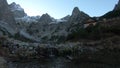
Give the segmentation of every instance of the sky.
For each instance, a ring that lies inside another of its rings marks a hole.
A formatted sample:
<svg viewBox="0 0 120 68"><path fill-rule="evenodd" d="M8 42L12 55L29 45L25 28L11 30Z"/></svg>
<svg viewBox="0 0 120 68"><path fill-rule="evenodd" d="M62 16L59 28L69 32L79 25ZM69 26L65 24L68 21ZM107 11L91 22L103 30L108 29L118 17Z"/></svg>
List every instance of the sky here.
<svg viewBox="0 0 120 68"><path fill-rule="evenodd" d="M51 16L57 19L61 18L67 15L71 15L72 11L74 7L78 7L80 11L82 11L86 13L92 17L95 16L100 16L108 12L109 11L113 10L113 9L115 5L116 3L117 5L118 0L7 0L9 4L13 2L14 2L18 4L20 4L21 7L25 9L23 10L30 16L34 16L38 15L42 16L40 15L47 13Z"/></svg>

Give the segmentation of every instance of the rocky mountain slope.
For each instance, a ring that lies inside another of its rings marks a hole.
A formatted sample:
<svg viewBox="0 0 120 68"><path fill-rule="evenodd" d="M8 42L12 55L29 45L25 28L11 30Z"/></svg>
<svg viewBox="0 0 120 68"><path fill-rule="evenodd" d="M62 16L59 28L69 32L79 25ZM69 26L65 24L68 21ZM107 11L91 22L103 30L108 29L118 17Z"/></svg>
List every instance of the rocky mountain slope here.
<svg viewBox="0 0 120 68"><path fill-rule="evenodd" d="M6 16L8 17L12 15L14 17L10 17L13 19L9 19L12 20L13 24L13 25L11 26L16 25L15 28L19 29L18 30L14 37L15 37L15 39L25 38L30 40L34 40L34 41L36 40L42 42L60 42L61 40L64 41L73 33L76 33L76 37L77 37L77 33L83 33L79 31L85 30L84 29L85 23L91 19L92 19L91 17L82 11L80 11L78 7L75 7L72 12L72 14L60 19L55 19L48 14L47 13L42 15L43 16L37 16L31 17L27 15L24 11L24 10L19 4L13 3L9 5L5 2L7 7L5 8L10 11L8 13L12 14ZM112 17L114 16L112 15L119 15L119 11L117 9L118 13L116 14L115 14L116 12L115 11L117 10L114 10L110 12L105 14L106 15L101 16L101 18L99 19L106 18L111 16L108 16L112 14L111 18ZM0 18L2 19L8 19L6 18ZM9 30L3 30L6 31L11 31ZM93 22L95 21L93 18ZM3 14L4 16L4 13L0 13ZM119 4L120 3L116 4L119 5ZM3 2L2 4L4 5ZM3 17L2 15L1 17ZM7 21L9 20L7 20L5 20Z"/></svg>
<svg viewBox="0 0 120 68"><path fill-rule="evenodd" d="M62 40L62 39L65 40L67 35L71 32L72 29L76 29L77 28L73 25L77 25L79 24L82 28L83 26L83 21L84 21L90 18L89 15L88 15L81 11L76 7L74 8L71 16L69 15L63 18L59 19L55 19L48 14L47 13L42 15L43 16L39 16L33 17L27 16L27 15L24 11L24 10L19 4L13 3L9 5L9 7L11 11L12 12L18 27L19 27L19 31L16 33L15 38L17 34L17 39L19 35L19 37L24 37L31 40L31 39L36 40L31 37L33 37L40 41L52 41L56 42Z"/></svg>
<svg viewBox="0 0 120 68"><path fill-rule="evenodd" d="M14 2L10 4L9 7L11 11L12 12L13 12L15 18L20 18L28 15L25 13L23 7L22 9L20 5L15 3L16 2Z"/></svg>
<svg viewBox="0 0 120 68"><path fill-rule="evenodd" d="M81 36L81 33L86 36L87 34L86 35L83 33L85 28L84 26L89 24L90 23L86 24L84 24L88 21L92 20L92 23L96 21L98 21L94 19L82 11L80 11L78 7L76 7L73 9L72 14L60 19L55 19L48 14L47 13L42 15L43 16L37 16L31 17L27 15L24 11L24 10L20 5L13 2L12 4L8 5L6 0L0 0L1 1L0 10L1 8L0 14L1 14L0 18L1 22L0 25L1 23L1 32L2 30L1 34L16 34L13 37L16 39L25 38L30 40L34 40L34 41L36 40L42 42L60 42L61 40L64 41L73 33L77 33L75 34L76 36L80 34ZM117 6L119 6L119 3L118 3L114 10L100 17L100 20L104 18L111 17L113 17L113 15L118 15L115 17L119 16L119 8L117 8ZM81 31L83 30L83 32L82 33ZM117 9L116 11L116 7Z"/></svg>
<svg viewBox="0 0 120 68"><path fill-rule="evenodd" d="M117 4L115 6L113 10L108 12L99 18L107 18L107 19L115 17L119 17L120 15L120 0L119 0Z"/></svg>
<svg viewBox="0 0 120 68"><path fill-rule="evenodd" d="M78 7L75 7L72 12L72 14L69 19L68 22L69 26L68 24L68 31L71 32L76 30L77 29L85 27L84 26L84 22L89 19L90 19L90 16L85 13L82 11L80 11ZM78 26L78 27L77 28L77 26Z"/></svg>
<svg viewBox="0 0 120 68"><path fill-rule="evenodd" d="M17 32L17 27L14 17L13 13L10 11L9 6L6 0L0 0L0 20L1 32L2 30L1 34L13 35ZM10 34L8 34L8 33L9 33Z"/></svg>
<svg viewBox="0 0 120 68"><path fill-rule="evenodd" d="M45 40L58 41L59 39L59 42L61 38L61 40L65 40L65 38L68 34L69 32L70 34L70 30L67 29L75 29L74 26L74 25L79 24L83 24L84 20L86 20L90 18L88 15L83 12L79 11L80 10L76 7L75 7L71 16L67 16L69 17L65 20L66 17L61 19L61 21L57 22L59 21L55 21L55 19L53 19L47 14L42 15L39 21L37 21L39 22L35 24L33 23L29 26L31 27L26 30L30 33L32 34L30 35L36 36L38 38ZM83 27L83 25L80 26Z"/></svg>

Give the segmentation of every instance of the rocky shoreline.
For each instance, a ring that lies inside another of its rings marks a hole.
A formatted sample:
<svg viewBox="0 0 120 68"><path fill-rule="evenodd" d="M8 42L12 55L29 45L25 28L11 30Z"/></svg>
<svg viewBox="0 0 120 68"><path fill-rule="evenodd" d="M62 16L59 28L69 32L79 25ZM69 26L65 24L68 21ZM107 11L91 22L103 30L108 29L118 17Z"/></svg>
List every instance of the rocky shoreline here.
<svg viewBox="0 0 120 68"><path fill-rule="evenodd" d="M63 57L71 61L72 62L92 62L97 63L114 64L118 64L120 63L120 59L119 56L120 58L119 52L120 54L120 47L119 43L120 41L120 37L118 36L113 36L115 37L111 37L111 38L99 41L93 41L95 42L90 41L86 43L85 42L79 43L81 42L74 42L68 43L56 44L53 46L49 44L40 44L32 45L34 44L28 45L30 46L24 44L23 46L21 43L21 46L18 42L18 44L15 44L9 41L9 42L4 41L5 44L1 47L2 53L0 54L4 56L8 58L6 59L12 61L17 62L15 61L27 62L31 61L33 59L44 59L48 58Z"/></svg>

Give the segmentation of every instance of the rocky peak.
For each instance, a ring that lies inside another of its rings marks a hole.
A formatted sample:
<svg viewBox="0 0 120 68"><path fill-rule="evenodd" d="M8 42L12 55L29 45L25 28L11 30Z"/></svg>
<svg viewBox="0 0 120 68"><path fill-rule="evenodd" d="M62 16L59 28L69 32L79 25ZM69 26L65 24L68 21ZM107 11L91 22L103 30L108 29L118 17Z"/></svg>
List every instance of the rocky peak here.
<svg viewBox="0 0 120 68"><path fill-rule="evenodd" d="M22 9L20 5L15 3L16 2L14 2L10 4L9 7L12 12L13 12L14 16L18 18L23 17L28 15L25 13L23 7Z"/></svg>
<svg viewBox="0 0 120 68"><path fill-rule="evenodd" d="M80 11L78 7L75 7L73 10L72 15L70 16L75 17L89 17L89 15L88 15L82 11Z"/></svg>
<svg viewBox="0 0 120 68"><path fill-rule="evenodd" d="M80 12L79 8L77 7L75 7L72 12L72 16L73 14L74 16L79 14Z"/></svg>
<svg viewBox="0 0 120 68"><path fill-rule="evenodd" d="M67 24L68 28L67 26L69 32L74 31L75 31L80 28L83 28L85 20L89 19L90 18L89 15L88 15L85 13L81 11L80 11L78 7L75 7L73 10L72 14L69 19L68 22L68 26Z"/></svg>
<svg viewBox="0 0 120 68"><path fill-rule="evenodd" d="M120 0L118 2L118 4L116 4L114 10L120 10Z"/></svg>
<svg viewBox="0 0 120 68"><path fill-rule="evenodd" d="M72 23L80 23L84 21L84 20L90 18L88 17L90 16L85 13L81 11L80 11L78 7L75 7L73 10L72 14L69 19L69 22Z"/></svg>
<svg viewBox="0 0 120 68"><path fill-rule="evenodd" d="M47 18L45 17L50 18L50 15L46 13L47 14L44 14L40 17Z"/></svg>
<svg viewBox="0 0 120 68"><path fill-rule="evenodd" d="M46 13L47 14L43 14L40 19L39 22L44 23L48 23L52 22L52 19L50 15Z"/></svg>

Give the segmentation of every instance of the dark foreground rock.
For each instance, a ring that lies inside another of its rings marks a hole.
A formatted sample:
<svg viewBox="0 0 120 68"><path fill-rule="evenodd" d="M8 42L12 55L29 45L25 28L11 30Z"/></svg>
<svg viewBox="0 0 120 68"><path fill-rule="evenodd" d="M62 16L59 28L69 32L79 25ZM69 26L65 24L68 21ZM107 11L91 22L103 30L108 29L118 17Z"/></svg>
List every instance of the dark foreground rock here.
<svg viewBox="0 0 120 68"><path fill-rule="evenodd" d="M2 57L0 57L0 68L8 68L7 63L7 61Z"/></svg>

